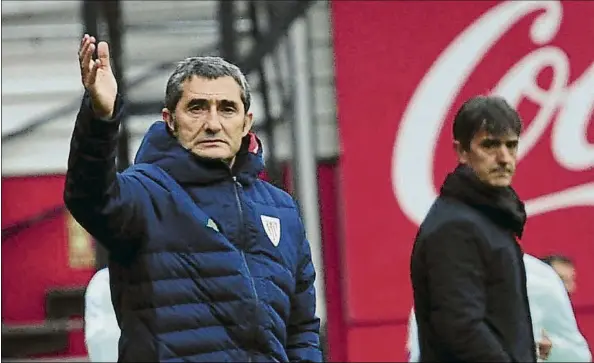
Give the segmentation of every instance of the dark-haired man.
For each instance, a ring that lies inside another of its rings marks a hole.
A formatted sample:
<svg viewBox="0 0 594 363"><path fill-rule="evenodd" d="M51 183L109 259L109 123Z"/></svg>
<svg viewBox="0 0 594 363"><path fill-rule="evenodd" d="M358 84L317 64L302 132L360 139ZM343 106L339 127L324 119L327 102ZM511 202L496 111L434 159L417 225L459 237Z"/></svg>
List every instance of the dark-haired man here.
<svg viewBox="0 0 594 363"><path fill-rule="evenodd" d="M512 188L511 183L515 170L519 136L522 129L522 122L518 114L503 98L494 96L478 96L470 99L462 105L455 118L453 128L454 147L458 158L458 166L447 177L436 200L419 228L411 258L411 274L420 348L420 361L497 362L536 362L536 350L526 288L526 277L522 250L518 242L522 235L526 217L524 206Z"/></svg>

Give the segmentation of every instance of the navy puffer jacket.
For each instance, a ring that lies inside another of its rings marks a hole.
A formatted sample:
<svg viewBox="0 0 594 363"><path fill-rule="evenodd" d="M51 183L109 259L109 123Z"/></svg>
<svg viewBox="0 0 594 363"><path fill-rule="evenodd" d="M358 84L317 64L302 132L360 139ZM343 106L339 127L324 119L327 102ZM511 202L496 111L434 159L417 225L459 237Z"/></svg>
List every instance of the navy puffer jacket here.
<svg viewBox="0 0 594 363"><path fill-rule="evenodd" d="M109 250L112 297L122 333L119 344L119 361L200 361L216 362L227 361L322 361L319 345L319 320L315 315L314 269L308 244L296 205L290 195L257 178L263 167L261 143L254 137L245 137L232 171L222 163L200 160L180 146L167 130L164 122L156 122L148 131L136 156L135 165L120 174L115 171L115 156L119 120L122 114L121 99L116 102L115 122L95 120L86 97L78 115L72 139L65 190L65 203L80 224Z"/></svg>

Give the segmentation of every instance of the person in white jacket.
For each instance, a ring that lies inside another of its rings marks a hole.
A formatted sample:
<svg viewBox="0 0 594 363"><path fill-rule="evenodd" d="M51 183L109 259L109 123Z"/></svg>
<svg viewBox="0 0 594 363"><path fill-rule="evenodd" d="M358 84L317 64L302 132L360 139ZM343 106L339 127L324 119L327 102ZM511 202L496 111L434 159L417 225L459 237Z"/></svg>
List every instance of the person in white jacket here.
<svg viewBox="0 0 594 363"><path fill-rule="evenodd" d="M567 291L570 296L575 292L576 286L576 272L575 267L571 259L565 256L561 255L549 255L540 259L547 264L552 267L559 276L563 282Z"/></svg>
<svg viewBox="0 0 594 363"><path fill-rule="evenodd" d="M90 362L118 362L118 343L120 336L120 330L111 299L111 295L108 268L103 268L95 273L87 287L85 295L84 329L85 341Z"/></svg>
<svg viewBox="0 0 594 363"><path fill-rule="evenodd" d="M555 271L549 265L530 255L524 253L524 261L526 269L528 298L535 337L535 341L539 342L543 338L540 333L543 332L553 345L545 362L591 362L591 354L587 342L579 330L568 294L562 281ZM409 319L407 346L409 354L409 362L420 362L416 320L412 310Z"/></svg>

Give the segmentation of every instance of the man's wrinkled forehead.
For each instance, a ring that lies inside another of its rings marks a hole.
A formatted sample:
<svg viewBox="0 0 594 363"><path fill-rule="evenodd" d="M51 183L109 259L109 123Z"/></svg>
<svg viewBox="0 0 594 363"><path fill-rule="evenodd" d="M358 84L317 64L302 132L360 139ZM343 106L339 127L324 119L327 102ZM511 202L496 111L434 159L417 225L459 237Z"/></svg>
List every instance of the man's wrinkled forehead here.
<svg viewBox="0 0 594 363"><path fill-rule="evenodd" d="M182 98L191 99L206 99L215 101L224 100L230 100L238 102L241 102L241 88L233 78L229 76L220 77L211 79L197 76L193 76L185 81L183 85L183 89Z"/></svg>

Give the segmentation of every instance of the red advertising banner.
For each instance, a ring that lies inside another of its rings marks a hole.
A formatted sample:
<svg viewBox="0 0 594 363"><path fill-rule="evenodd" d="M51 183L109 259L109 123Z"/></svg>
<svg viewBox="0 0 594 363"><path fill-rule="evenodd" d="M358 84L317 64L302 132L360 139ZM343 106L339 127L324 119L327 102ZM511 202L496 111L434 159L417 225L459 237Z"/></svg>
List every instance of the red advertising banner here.
<svg viewBox="0 0 594 363"><path fill-rule="evenodd" d="M523 246L529 254L561 253L574 259L577 266L578 290L572 297L579 323L590 344L594 345L594 225L594 25L594 1L524 1L332 1L332 7L339 125L342 151L340 159L343 238L343 275L346 360L351 361L401 361L406 358L405 347L406 323L412 302L409 274L409 257L416 229L433 201L446 173L455 167L456 159L452 147L452 119L463 101L477 94L498 94L504 96L523 116L525 127L521 139L518 170L513 185L526 203L529 216Z"/></svg>

